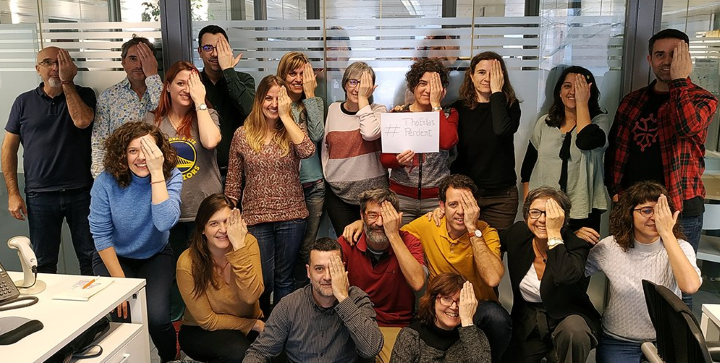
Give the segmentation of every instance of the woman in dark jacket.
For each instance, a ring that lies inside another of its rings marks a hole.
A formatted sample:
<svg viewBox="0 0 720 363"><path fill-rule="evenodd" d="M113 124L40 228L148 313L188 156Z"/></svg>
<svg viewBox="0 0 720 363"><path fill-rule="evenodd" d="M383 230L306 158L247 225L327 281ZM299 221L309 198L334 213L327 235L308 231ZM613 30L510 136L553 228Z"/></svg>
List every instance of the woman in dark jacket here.
<svg viewBox="0 0 720 363"><path fill-rule="evenodd" d="M584 274L586 261L591 246L567 228L567 218L571 205L567 196L558 190L546 186L530 191L523 207L524 222L518 222L501 234L501 241L507 252L509 272L514 299L511 315L513 322L513 334L510 345L502 359L506 362L538 362L554 349L559 362L585 362L591 349L596 346L600 335L600 315L595 309L586 292L589 280Z"/></svg>

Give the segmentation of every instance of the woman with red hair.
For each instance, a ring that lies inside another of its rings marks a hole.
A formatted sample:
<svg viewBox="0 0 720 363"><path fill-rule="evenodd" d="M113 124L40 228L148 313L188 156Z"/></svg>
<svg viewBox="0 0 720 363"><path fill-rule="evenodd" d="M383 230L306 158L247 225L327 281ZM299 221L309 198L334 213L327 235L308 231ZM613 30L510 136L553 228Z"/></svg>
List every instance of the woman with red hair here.
<svg viewBox="0 0 720 363"><path fill-rule="evenodd" d="M196 213L201 202L209 195L222 192L222 187L215 149L221 139L218 114L210 106L206 98L206 91L196 67L187 62L178 61L167 70L158 106L155 110L146 114L144 121L156 125L166 136L178 155L177 167L183 175L183 186L181 196L181 213L179 221L170 231L170 242L176 258L186 249L189 238L193 233Z"/></svg>

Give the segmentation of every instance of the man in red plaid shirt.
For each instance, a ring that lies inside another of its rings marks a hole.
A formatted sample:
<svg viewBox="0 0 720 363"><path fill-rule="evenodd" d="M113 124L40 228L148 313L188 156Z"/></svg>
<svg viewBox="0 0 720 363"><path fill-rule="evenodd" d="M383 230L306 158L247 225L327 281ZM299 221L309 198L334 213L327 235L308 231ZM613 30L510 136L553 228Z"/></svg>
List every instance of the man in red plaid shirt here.
<svg viewBox="0 0 720 363"><path fill-rule="evenodd" d="M626 95L618 108L609 137L609 146L605 155L605 179L610 194L616 202L618 195L634 183L643 180L655 180L667 188L675 208L682 211L678 220L689 243L697 251L702 225L705 191L701 177L705 169L704 158L707 129L715 113L718 101L711 93L692 83L689 77L693 67L688 45L688 36L679 30L664 29L649 39L649 54L647 59L657 79L648 86Z"/></svg>

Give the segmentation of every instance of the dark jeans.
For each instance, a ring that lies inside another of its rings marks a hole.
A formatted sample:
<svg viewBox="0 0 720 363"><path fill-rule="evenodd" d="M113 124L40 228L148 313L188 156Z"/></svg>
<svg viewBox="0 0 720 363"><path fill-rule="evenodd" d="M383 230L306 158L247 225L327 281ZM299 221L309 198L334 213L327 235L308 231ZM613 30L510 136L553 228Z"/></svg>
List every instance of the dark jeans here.
<svg viewBox="0 0 720 363"><path fill-rule="evenodd" d="M258 333L251 331L247 337L241 332L237 330L223 330L209 331L196 326L182 325L178 335L178 340L182 351L195 360L211 363L241 363L245 356L246 351Z"/></svg>
<svg viewBox="0 0 720 363"><path fill-rule="evenodd" d="M273 301L275 305L285 296L294 291L294 278L293 274L299 251L305 231L306 222L303 218L294 220L264 223L248 226L249 233L253 235L258 241L262 266L263 280L265 289L259 300L261 308L267 317L270 313L270 294L274 292L274 297Z"/></svg>
<svg viewBox="0 0 720 363"><path fill-rule="evenodd" d="M176 334L170 318L170 290L175 271L175 267L172 250L168 244L163 250L147 259L131 259L117 256L126 278L144 278L146 282L147 310L149 333L162 361L170 361L175 359L177 351L176 346ZM102 276L110 276L109 271L96 251L93 257L93 269L96 274ZM118 318L115 313L111 314L114 321L130 322L130 315L127 320Z"/></svg>
<svg viewBox="0 0 720 363"><path fill-rule="evenodd" d="M518 187L514 185L507 188L491 189L479 189L478 205L480 208L480 214L479 219L485 221L489 225L499 231L507 229L514 223L518 208Z"/></svg>
<svg viewBox="0 0 720 363"><path fill-rule="evenodd" d="M92 260L95 249L93 240L90 232L88 219L90 202L90 187L85 188L52 192L27 192L26 197L30 238L38 263L38 272L45 273L56 273L61 239L62 219L66 219L71 233L73 246L78 259L81 275L93 275Z"/></svg>
<svg viewBox="0 0 720 363"><path fill-rule="evenodd" d="M300 251L300 263L307 263L311 246L316 239L318 232L324 208L326 190L324 181L321 179L309 186L304 188L304 193L305 201L309 214L306 220L306 229Z"/></svg>
<svg viewBox="0 0 720 363"><path fill-rule="evenodd" d="M512 321L508 311L496 302L492 301L479 301L474 318L474 324L484 332L488 339L490 345L492 358L492 363L498 363L509 345L512 333Z"/></svg>
<svg viewBox="0 0 720 363"><path fill-rule="evenodd" d="M617 339L603 333L602 338L596 349L596 363L640 363L644 357L641 348L641 344Z"/></svg>
<svg viewBox="0 0 720 363"><path fill-rule="evenodd" d="M678 217L678 222L685 237L685 239L693 248L696 254L698 249L703 223L703 214L698 216L684 217ZM682 293L682 299L692 311L692 295Z"/></svg>
<svg viewBox="0 0 720 363"><path fill-rule="evenodd" d="M344 228L348 225L360 219L360 206L347 203L334 194L330 186L326 184L325 205L330 221L337 236L342 235Z"/></svg>
<svg viewBox="0 0 720 363"><path fill-rule="evenodd" d="M174 266L182 253L188 248L190 239L195 229L195 222L179 222L170 229L169 239L168 243L172 249L174 260ZM175 278L175 274L173 274L173 281L171 291L171 321L177 321L181 320L185 309L185 305L180 294Z"/></svg>

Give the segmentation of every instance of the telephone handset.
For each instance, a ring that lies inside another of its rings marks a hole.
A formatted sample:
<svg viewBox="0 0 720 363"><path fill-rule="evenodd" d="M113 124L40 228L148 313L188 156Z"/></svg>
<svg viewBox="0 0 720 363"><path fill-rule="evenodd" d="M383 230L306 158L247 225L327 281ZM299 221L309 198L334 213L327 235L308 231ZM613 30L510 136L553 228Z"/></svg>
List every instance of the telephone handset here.
<svg viewBox="0 0 720 363"><path fill-rule="evenodd" d="M7 302L17 299L19 297L20 293L13 281L8 274L4 267L0 263L0 303Z"/></svg>

